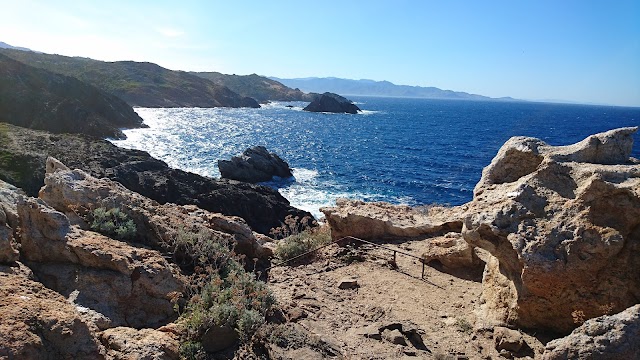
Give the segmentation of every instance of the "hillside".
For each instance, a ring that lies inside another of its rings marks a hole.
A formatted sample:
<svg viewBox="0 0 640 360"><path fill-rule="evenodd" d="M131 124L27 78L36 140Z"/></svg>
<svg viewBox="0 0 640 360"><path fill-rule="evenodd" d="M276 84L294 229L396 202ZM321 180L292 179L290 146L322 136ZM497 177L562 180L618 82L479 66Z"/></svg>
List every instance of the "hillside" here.
<svg viewBox="0 0 640 360"><path fill-rule="evenodd" d="M260 102L265 102L270 100L281 101L311 101L313 96L309 94L306 94L298 89L293 89L288 87L277 81L261 76L255 74L247 75L229 75L216 72L193 72L194 75L210 80L219 85L225 86L240 95L253 98Z"/></svg>
<svg viewBox="0 0 640 360"><path fill-rule="evenodd" d="M85 58L38 53L7 49L0 49L0 53L26 64L53 72L74 77L90 84L105 92L118 96L132 106L151 107L259 107L258 103L253 99L241 96L227 88L197 76L185 72L169 70L153 63L128 61L106 62Z"/></svg>
<svg viewBox="0 0 640 360"><path fill-rule="evenodd" d="M330 92L346 95L381 96L394 97L401 97L424 98L438 99L495 101L496 100L515 100L511 98L503 98L497 99L479 95L449 90L444 90L434 87L426 87L402 85L397 85L388 81L360 80L355 80L329 77L327 78L317 78L313 77L309 78L285 79L270 77L272 79L280 82L287 86L301 89L302 91L319 93Z"/></svg>
<svg viewBox="0 0 640 360"><path fill-rule="evenodd" d="M123 135L119 128L141 127L143 120L124 101L110 94L106 94L94 87L76 79L29 66L0 54L0 120L23 127L50 131L57 133L82 133L100 137L122 137Z"/></svg>

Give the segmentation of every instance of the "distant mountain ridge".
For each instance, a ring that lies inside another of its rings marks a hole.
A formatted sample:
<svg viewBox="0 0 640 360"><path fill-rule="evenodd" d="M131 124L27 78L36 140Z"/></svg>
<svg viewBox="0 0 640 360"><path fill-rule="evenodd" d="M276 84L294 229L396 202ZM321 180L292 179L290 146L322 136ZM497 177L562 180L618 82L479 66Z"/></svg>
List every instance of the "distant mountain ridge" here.
<svg viewBox="0 0 640 360"><path fill-rule="evenodd" d="M33 50L26 48L22 47L18 47L10 45L4 42L1 42L0 40L0 48L3 49L11 49L25 51L33 51Z"/></svg>
<svg viewBox="0 0 640 360"><path fill-rule="evenodd" d="M303 91L320 93L327 92L337 93L343 95L381 96L390 97L405 97L439 99L466 100L493 101L514 101L515 99L507 97L503 98L492 98L485 96L463 92L448 90L444 90L434 87L426 87L403 85L397 85L388 81L379 81L362 79L358 80L347 79L331 77L321 78L314 77L304 78L285 79L274 77L269 77L270 79L278 81L289 87L298 88Z"/></svg>

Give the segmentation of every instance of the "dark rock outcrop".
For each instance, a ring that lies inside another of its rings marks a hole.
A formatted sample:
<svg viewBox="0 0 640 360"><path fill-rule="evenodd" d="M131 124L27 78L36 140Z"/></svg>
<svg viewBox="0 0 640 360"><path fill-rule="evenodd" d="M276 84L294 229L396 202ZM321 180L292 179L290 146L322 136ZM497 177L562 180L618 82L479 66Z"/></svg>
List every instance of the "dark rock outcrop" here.
<svg viewBox="0 0 640 360"><path fill-rule="evenodd" d="M351 101L337 94L327 92L320 95L307 106L303 109L304 111L315 112L346 113L357 114L360 109Z"/></svg>
<svg viewBox="0 0 640 360"><path fill-rule="evenodd" d="M58 74L21 63L0 53L0 112L4 121L23 127L50 131L56 133L82 133L99 137L107 137L124 138L121 128L143 127L143 121L127 103L113 95L104 92L75 78Z"/></svg>
<svg viewBox="0 0 640 360"><path fill-rule="evenodd" d="M165 163L152 157L146 152L120 148L105 140L99 140L79 135L58 135L21 128L6 124L0 124L0 152L3 156L0 160L0 178L23 189L28 195L35 196L44 183L45 165L48 155L57 158L71 168L81 169L96 177L105 177L119 182L129 189L164 204L168 202L184 205L192 204L208 211L242 217L254 231L264 234L269 234L270 230L281 225L287 216L312 219L310 213L292 207L287 200L275 190L268 187L230 180L218 180L171 168Z"/></svg>
<svg viewBox="0 0 640 360"><path fill-rule="evenodd" d="M276 153L269 153L267 149L263 146L256 146L246 149L240 156L234 156L229 160L218 160L218 165L222 178L230 179L252 183L262 182L271 180L275 176L283 178L291 177L292 173L287 162L283 161Z"/></svg>

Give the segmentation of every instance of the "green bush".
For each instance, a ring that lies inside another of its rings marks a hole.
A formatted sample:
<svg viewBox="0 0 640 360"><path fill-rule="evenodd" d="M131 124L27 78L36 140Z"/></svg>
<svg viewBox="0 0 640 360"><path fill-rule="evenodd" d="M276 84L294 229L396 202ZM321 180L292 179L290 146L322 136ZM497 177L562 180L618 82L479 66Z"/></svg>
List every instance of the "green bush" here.
<svg viewBox="0 0 640 360"><path fill-rule="evenodd" d="M107 209L103 207L99 207L91 211L89 216L91 220L89 225L92 230L113 238L121 240L130 240L136 237L136 224L131 220L127 214L116 208Z"/></svg>
<svg viewBox="0 0 640 360"><path fill-rule="evenodd" d="M331 239L330 228L326 226L310 229L287 237L279 241L274 253L277 258L283 261L290 259L303 254L320 246L330 243Z"/></svg>

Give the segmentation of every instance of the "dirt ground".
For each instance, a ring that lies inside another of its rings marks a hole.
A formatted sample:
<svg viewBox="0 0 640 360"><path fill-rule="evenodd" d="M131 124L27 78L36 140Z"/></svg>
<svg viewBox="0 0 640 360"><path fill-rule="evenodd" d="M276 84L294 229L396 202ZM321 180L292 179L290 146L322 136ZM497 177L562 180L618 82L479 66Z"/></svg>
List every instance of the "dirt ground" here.
<svg viewBox="0 0 640 360"><path fill-rule="evenodd" d="M454 275L426 265L422 279L422 263L417 259L398 253L394 264L393 252L368 245L341 248L333 244L323 250L313 261L302 264L272 268L268 282L290 321L295 322L339 350L344 359L497 359L507 357L538 358L542 350L542 343L525 334L526 341L531 351L515 354L503 352L502 357L495 348L493 330L476 317L474 310L481 294L481 269L459 271ZM420 257L421 250L430 239L383 245ZM300 358L324 358L307 354Z"/></svg>

